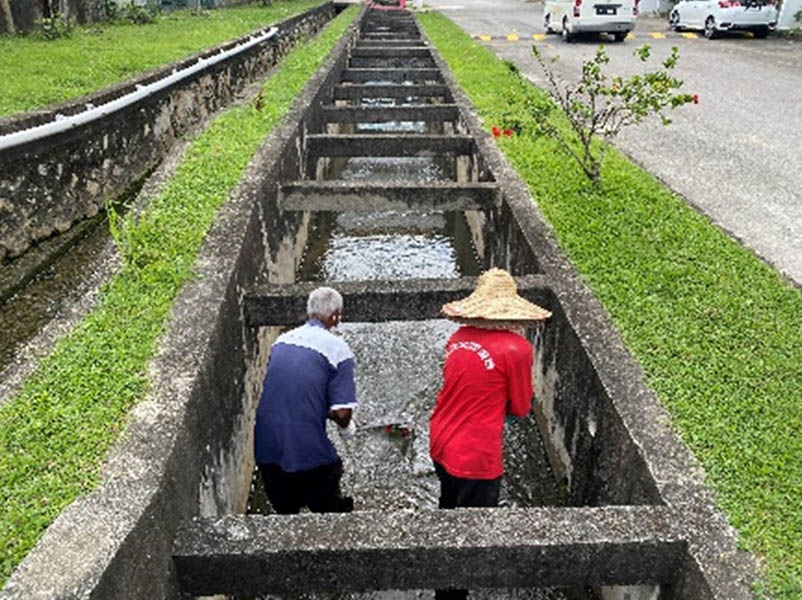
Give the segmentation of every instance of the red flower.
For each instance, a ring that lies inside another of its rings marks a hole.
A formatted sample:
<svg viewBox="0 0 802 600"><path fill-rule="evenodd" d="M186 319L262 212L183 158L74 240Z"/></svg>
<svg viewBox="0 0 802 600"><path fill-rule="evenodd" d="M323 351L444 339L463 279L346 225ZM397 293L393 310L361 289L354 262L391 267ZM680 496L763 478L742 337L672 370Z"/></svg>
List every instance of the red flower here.
<svg viewBox="0 0 802 600"><path fill-rule="evenodd" d="M500 129L496 126L494 125L492 128L492 135L497 138L500 137L501 133Z"/></svg>
<svg viewBox="0 0 802 600"><path fill-rule="evenodd" d="M514 135L514 131L511 129L504 129L503 131L503 135L507 137L511 137Z"/></svg>
<svg viewBox="0 0 802 600"><path fill-rule="evenodd" d="M699 104L700 99L698 94L693 94L692 96L692 100L694 104Z"/></svg>

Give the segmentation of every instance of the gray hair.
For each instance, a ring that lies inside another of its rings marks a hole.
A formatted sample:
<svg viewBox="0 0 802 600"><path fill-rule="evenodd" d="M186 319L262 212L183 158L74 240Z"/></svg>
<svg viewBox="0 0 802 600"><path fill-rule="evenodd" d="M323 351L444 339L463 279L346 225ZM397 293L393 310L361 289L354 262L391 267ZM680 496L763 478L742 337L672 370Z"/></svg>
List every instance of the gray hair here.
<svg viewBox="0 0 802 600"><path fill-rule="evenodd" d="M307 314L310 318L317 317L323 319L327 319L333 314L338 311L342 311L343 305L343 300L341 294L334 289L329 287L319 287L312 291L308 297L307 306Z"/></svg>

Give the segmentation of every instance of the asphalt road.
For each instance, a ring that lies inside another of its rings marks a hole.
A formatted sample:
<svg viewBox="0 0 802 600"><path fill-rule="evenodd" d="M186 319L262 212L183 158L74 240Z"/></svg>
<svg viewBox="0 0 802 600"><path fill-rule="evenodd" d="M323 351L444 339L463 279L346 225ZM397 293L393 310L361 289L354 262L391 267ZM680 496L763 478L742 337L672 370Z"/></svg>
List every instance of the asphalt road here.
<svg viewBox="0 0 802 600"><path fill-rule="evenodd" d="M673 123L665 128L655 119L625 131L615 145L706 214L710 219L802 287L802 83L802 43L775 38L760 41L745 34L710 41L699 35L670 32L664 19L641 16L631 37L622 44L598 37L566 45L557 35L543 36L543 4L519 0L428 0L428 4L444 11L457 24L503 58L515 62L520 70L534 81L543 83L542 73L531 55L531 45L536 42L547 55L558 56L557 69L566 79L578 77L581 61L591 57L602 42L611 58L608 72L625 75L644 70L640 62L632 56L633 49L648 42L654 55L647 65L654 67L677 45L680 59L674 74L684 80L684 91L700 95L699 105L687 105L671 113Z"/></svg>

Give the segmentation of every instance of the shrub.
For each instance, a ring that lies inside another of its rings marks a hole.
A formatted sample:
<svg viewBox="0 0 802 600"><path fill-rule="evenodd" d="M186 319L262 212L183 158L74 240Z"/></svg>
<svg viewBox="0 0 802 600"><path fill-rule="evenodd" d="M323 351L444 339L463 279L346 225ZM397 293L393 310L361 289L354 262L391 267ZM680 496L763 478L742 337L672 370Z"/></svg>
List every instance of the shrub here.
<svg viewBox="0 0 802 600"><path fill-rule="evenodd" d="M39 35L46 40L53 40L70 37L73 32L73 23L60 12L56 12L52 17L48 17L42 18L39 22L40 28Z"/></svg>
<svg viewBox="0 0 802 600"><path fill-rule="evenodd" d="M691 102L698 103L698 96L676 92L684 83L671 75L670 71L675 68L678 58L678 48L673 46L671 53L662 63L660 69L624 78L619 76L608 77L604 70L610 59L601 45L593 58L583 62L580 80L568 85L558 78L537 47L533 46L532 51L545 76L550 97L544 98L536 95L521 77L517 78L522 89L516 96L525 99L523 107L518 100L507 109L508 124L517 130L537 136L545 135L557 141L560 149L577 162L586 176L597 186L601 180L601 166L612 141L624 127L638 123L652 115L659 116L665 126L671 122L664 112ZM549 114L557 108L561 108L571 126L568 130L557 126ZM647 44L634 51L634 55L644 63L650 58L651 50Z"/></svg>

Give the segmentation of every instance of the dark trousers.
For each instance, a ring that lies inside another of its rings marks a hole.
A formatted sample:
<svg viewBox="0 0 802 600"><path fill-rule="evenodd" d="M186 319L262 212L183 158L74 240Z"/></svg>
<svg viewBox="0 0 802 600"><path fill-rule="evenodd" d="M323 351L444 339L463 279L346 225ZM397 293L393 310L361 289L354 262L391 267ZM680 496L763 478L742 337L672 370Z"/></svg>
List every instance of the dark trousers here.
<svg viewBox="0 0 802 600"><path fill-rule="evenodd" d="M258 464L269 501L277 514L297 514L303 506L308 506L311 511L316 513L333 512L351 512L353 508L353 498L341 496L340 483L343 472L342 462L338 460L334 463L303 471L293 472L285 472L276 464Z"/></svg>
<svg viewBox="0 0 802 600"><path fill-rule="evenodd" d="M438 506L442 509L451 509L461 507L493 507L498 506L500 492L501 478L489 480L459 478L449 474L441 464L434 462L435 470L440 482L441 489ZM434 591L436 600L463 600L467 598L468 590L450 589Z"/></svg>

